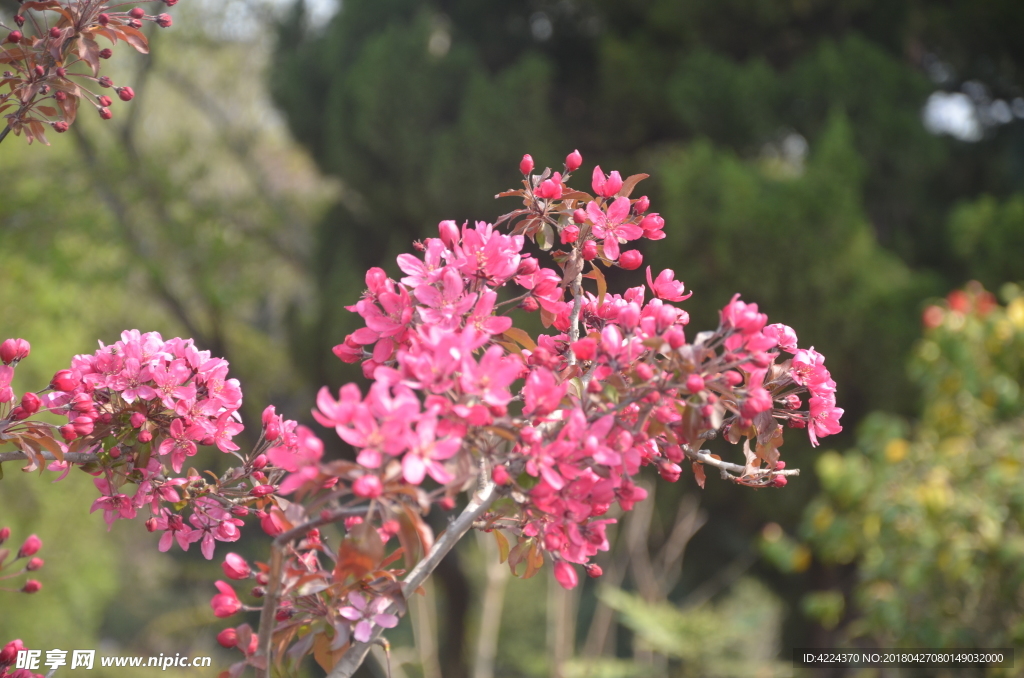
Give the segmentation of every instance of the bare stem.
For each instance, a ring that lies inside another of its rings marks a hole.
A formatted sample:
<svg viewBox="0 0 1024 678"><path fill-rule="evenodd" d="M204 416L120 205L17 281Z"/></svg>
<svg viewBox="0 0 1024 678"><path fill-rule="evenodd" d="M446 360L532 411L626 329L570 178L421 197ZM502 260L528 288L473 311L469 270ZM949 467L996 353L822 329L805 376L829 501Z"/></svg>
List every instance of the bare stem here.
<svg viewBox="0 0 1024 678"><path fill-rule="evenodd" d="M733 477L732 474L739 474L741 477L745 472L746 468L741 465L723 461L714 457L706 450L692 450L688 447L684 447L687 456L696 461L719 469L722 473L724 477ZM774 475L793 476L800 475L800 469L786 469L770 472ZM763 475L769 474L769 471L762 471Z"/></svg>
<svg viewBox="0 0 1024 678"><path fill-rule="evenodd" d="M8 125L1 131L0 132L0 143L4 140L11 130L10 126Z"/></svg>

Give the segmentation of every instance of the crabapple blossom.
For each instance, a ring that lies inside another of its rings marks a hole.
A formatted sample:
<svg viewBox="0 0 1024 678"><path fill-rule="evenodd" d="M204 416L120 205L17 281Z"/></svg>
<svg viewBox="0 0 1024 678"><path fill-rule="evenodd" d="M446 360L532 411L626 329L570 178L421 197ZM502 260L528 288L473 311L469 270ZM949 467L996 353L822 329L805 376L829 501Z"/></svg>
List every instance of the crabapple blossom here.
<svg viewBox="0 0 1024 678"><path fill-rule="evenodd" d="M578 586L578 565L592 578L603 573L593 559L609 549L608 527L648 495L637 479L644 472L675 483L692 467L702 488L707 464L738 485L779 489L795 471L779 459L785 427L805 428L812 444L841 430L835 385L819 352L799 348L796 333L736 296L723 308L715 331L690 332L688 311L675 305L691 296L673 270L646 271L646 285L609 291L601 268L637 269L644 259L638 249L620 251L621 243L664 237L665 220L630 193L642 177L592 171L594 199L566 186L583 159L576 150L565 158L566 176L548 169L536 174L529 155L521 160L522 188L500 194L522 200L522 206L491 223L441 221L437 232L397 258L398 280L379 267L367 270L363 295L347 308L362 322L332 350L341 361L360 364L371 385L319 390L311 417L352 449L343 459L331 456L316 432L266 406L256 447L243 452L235 440L242 430L240 385L228 376L228 364L186 340L133 331L55 374L49 389L15 399L10 384L20 345L6 342L0 372L0 434L19 443L29 466L66 474L72 463L54 453L84 455L100 496L92 504L108 524L144 513L162 551L195 545L211 560L217 542L235 542L248 519L272 539L270 562L250 563L231 552L221 566L232 581L254 576L261 614L258 633L244 625L220 631L218 643L243 653L234 675L250 664L265 672L273 638L289 638L296 658L326 643L355 666L382 629L396 626L406 600L459 537L475 526L515 541L507 556L512 573L531 577L547 562L561 587ZM209 605L217 618L249 609L229 583L219 580ZM219 476L184 468L213 445L238 462ZM437 540L423 516L429 508L450 512L467 487L474 494ZM743 447L741 465L701 448L713 439ZM543 330L533 335L515 326L516 313L537 313ZM35 422L33 407L68 418L61 428ZM548 252L546 260L529 253L528 241ZM340 535L319 528L337 522Z"/></svg>

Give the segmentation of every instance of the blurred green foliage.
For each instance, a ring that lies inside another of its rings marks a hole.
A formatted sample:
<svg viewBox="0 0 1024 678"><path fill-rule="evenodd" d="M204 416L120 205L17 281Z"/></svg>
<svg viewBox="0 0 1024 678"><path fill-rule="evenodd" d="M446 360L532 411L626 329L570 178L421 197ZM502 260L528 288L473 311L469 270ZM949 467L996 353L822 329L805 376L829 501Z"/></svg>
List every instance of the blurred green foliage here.
<svg viewBox="0 0 1024 678"><path fill-rule="evenodd" d="M1024 564L1024 401L1019 390L1024 377L1024 299L1015 285L1009 285L1009 305L1000 306L977 285L951 294L949 300L928 308L925 318L931 327L915 347L911 368L925 395L922 416L912 424L885 414L870 416L859 429L857 447L845 453L827 452L818 459L817 470L824 492L808 508L802 531L820 558L829 563L858 563L855 583L848 587L817 592L805 597L804 611L831 627L842 621L843 638L882 646L955 647L1019 647L1024 641Z"/></svg>
<svg viewBox="0 0 1024 678"><path fill-rule="evenodd" d="M685 677L725 678L787 676L793 673L787 662L776 662L775 658L779 651L779 629L784 605L763 585L750 577L737 582L719 602L681 610L668 602L650 603L635 595L615 588L603 587L598 596L619 613L624 624L634 631L642 646L672 660L671 665L660 667L615 659L581 658L564 667L565 678L627 678L663 675Z"/></svg>

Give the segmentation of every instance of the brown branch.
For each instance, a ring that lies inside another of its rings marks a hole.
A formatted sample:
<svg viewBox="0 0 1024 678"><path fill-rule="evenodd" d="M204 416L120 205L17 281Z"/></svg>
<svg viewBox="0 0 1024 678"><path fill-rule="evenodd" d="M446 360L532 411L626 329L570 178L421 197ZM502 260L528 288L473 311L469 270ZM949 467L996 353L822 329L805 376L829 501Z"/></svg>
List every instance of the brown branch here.
<svg viewBox="0 0 1024 678"><path fill-rule="evenodd" d="M721 471L723 478L734 478L733 474L738 474L741 478L746 470L745 466L723 461L714 457L706 450L692 450L688 446L684 446L685 454L693 460L717 468ZM769 474L787 476L796 476L800 475L800 469L785 469L776 471L761 470L760 476L764 476Z"/></svg>
<svg viewBox="0 0 1024 678"><path fill-rule="evenodd" d="M99 459L97 455L92 453L69 453L63 454L65 461L76 464L83 464L98 461ZM11 461L28 461L32 459L25 453L21 451L8 452L0 453L0 463ZM57 459L51 452L43 451L42 454L43 458L49 461L56 461Z"/></svg>

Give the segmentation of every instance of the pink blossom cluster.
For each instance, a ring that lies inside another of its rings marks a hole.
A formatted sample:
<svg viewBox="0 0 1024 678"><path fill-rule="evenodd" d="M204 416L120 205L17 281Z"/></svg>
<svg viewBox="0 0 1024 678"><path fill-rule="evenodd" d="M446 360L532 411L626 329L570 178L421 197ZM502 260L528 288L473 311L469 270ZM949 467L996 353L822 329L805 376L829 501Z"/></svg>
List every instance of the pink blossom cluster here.
<svg viewBox="0 0 1024 678"><path fill-rule="evenodd" d="M42 674L33 673L27 669L14 669L19 651L24 651L28 649L20 638L9 642L0 649L0 678L43 678Z"/></svg>

